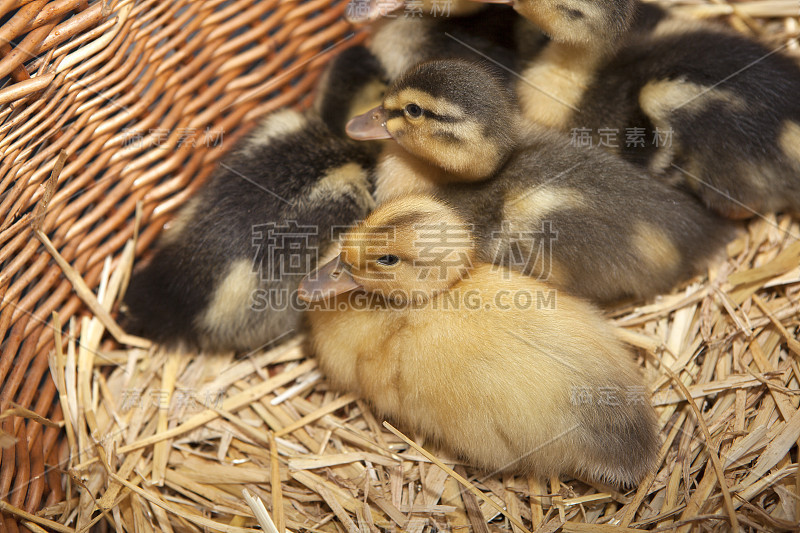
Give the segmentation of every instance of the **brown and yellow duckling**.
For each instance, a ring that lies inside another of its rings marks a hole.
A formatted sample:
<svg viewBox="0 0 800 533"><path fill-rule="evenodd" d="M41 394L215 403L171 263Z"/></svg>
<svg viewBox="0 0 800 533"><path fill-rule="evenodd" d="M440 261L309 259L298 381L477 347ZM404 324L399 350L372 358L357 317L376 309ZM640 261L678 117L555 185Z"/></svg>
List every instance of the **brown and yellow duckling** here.
<svg viewBox="0 0 800 533"><path fill-rule="evenodd" d="M718 24L681 19L652 4L639 4L637 21L611 53L582 50L552 41L521 70L522 80L517 85L523 113L529 120L570 133L605 147L671 183L678 184L698 195L708 207L729 218L742 218L773 211L800 211L800 62Z"/></svg>
<svg viewBox="0 0 800 533"><path fill-rule="evenodd" d="M452 0L445 2L434 0L426 0L411 2L404 0L352 0L348 7L348 12L356 16L349 17L354 21L377 20L381 17L396 17L405 15L409 18L421 16L425 14L439 17L466 16L485 13L481 8L481 4L509 4L523 17L528 20L555 41L604 47L613 45L614 41L626 32L634 18L636 0Z"/></svg>
<svg viewBox="0 0 800 533"><path fill-rule="evenodd" d="M341 237L341 255L302 281L299 292L309 303L310 343L322 369L336 388L361 394L377 412L487 472L508 471L549 475L569 474L621 485L635 484L653 467L659 448L653 409L645 397L643 383L629 351L592 306L538 281L502 267L478 262L471 227L443 202L425 195L402 197L382 205L361 224ZM604 402L604 391L615 398Z"/></svg>
<svg viewBox="0 0 800 533"><path fill-rule="evenodd" d="M334 61L313 110L302 113L287 108L270 115L222 159L212 177L179 214L175 222L164 232L151 259L135 271L122 306L126 328L174 349L179 347L216 352L253 350L286 338L298 330L303 307L296 297L297 284L336 241L334 228L359 221L374 207L372 173L378 147L353 141L342 136L347 111L359 108L361 98L373 99L367 87L384 76L377 63L365 66L362 49L348 49Z"/></svg>
<svg viewBox="0 0 800 533"><path fill-rule="evenodd" d="M379 60L388 74L389 80L393 80L418 63L429 60L457 58L475 60L486 58L508 69L501 73L509 83L517 79L510 74L517 68L519 56L533 57L546 41L544 35L506 6L489 6L477 11L454 10L450 15L438 15L429 7L424 10L424 16L408 16L403 12L379 19L372 26L372 37L368 48ZM470 6L484 7L476 2L465 2Z"/></svg>
<svg viewBox="0 0 800 533"><path fill-rule="evenodd" d="M629 297L647 298L672 289L677 283L700 272L731 234L727 223L706 210L693 196L653 179L646 171L600 149L570 147L568 136L523 122L513 97L489 68L463 60L424 62L393 83L387 91L383 105L350 121L346 131L356 139L392 138L395 142L385 146L376 170L376 198L379 203L398 195L416 192L430 193L451 203L474 226L480 261L508 265L598 303L611 302Z"/></svg>
<svg viewBox="0 0 800 533"><path fill-rule="evenodd" d="M519 14L537 26L554 41L599 47L613 46L614 42L628 30L634 19L636 0L475 0L481 2L512 5Z"/></svg>

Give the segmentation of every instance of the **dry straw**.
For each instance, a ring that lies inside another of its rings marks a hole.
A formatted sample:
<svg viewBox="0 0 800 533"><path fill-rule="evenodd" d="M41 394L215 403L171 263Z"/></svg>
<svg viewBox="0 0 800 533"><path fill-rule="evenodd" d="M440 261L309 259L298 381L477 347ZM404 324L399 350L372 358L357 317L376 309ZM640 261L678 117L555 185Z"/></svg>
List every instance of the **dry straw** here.
<svg viewBox="0 0 800 533"><path fill-rule="evenodd" d="M320 68L341 43L357 42L361 36L340 20L342 2L108 0L8 1L0 2L0 13L17 12L0 25L0 74L10 78L0 89L0 275L2 350L0 357L0 509L6 530L55 531L362 531L448 529L463 531L661 531L796 530L800 515L800 472L797 465L800 428L800 225L796 218L769 215L752 220L708 275L647 305L610 311L621 337L637 348L663 428L659 467L635 490L624 492L594 482L480 474L378 420L358 397L330 392L298 337L275 349L240 356L167 353L121 331L112 318L136 257L145 251L171 213L201 184L226 146L262 114L281 105L303 102ZM736 28L796 54L798 2L777 0L730 3L717 0L676 6L696 17L723 16ZM222 146L206 140L211 131L225 133Z"/></svg>

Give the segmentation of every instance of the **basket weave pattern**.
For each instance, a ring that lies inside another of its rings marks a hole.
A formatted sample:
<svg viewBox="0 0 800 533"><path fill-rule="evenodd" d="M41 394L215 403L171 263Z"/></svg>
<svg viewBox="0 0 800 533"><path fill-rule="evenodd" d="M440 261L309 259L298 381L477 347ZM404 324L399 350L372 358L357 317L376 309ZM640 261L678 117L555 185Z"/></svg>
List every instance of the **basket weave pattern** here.
<svg viewBox="0 0 800 533"><path fill-rule="evenodd" d="M30 225L60 151L66 151L67 160L40 224L59 251L91 288L97 287L106 256L118 257L126 241L134 235L137 204L142 206L136 253L143 252L159 233L167 216L185 201L213 170L214 163L254 119L281 106L304 103L321 67L341 46L361 40L342 19L343 1L229 0L105 0L7 0L0 3L0 145L0 340L0 412L17 405L58 423L63 419L47 364L54 342L51 314L57 311L62 325L81 316L85 306L34 234ZM62 429L44 426L29 414L3 418L0 428L18 441L3 451L0 469L0 499L31 512L63 500L61 463L66 455ZM6 527L18 529L13 519L4 515Z"/></svg>

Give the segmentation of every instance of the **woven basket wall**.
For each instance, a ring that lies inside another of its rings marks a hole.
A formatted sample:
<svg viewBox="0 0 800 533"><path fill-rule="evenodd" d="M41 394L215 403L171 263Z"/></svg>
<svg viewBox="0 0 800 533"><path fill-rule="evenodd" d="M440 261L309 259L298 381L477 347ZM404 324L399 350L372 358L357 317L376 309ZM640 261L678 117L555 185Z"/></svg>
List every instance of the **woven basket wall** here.
<svg viewBox="0 0 800 533"><path fill-rule="evenodd" d="M137 203L143 207L136 255L147 249L172 213L201 185L221 156L257 117L284 105L306 104L316 77L331 54L361 39L342 18L345 2L326 0L52 0L5 0L0 3L0 167L0 339L0 412L19 406L56 422L64 420L47 364L54 342L52 314L57 311L62 325L86 312L83 304L30 226L60 151L68 156L44 216L42 228L55 246L92 289L97 286L106 256L118 257L125 242L133 236ZM61 462L65 452L62 428L46 427L25 413L2 419L0 429L18 440L3 451L0 472L0 499L31 513L63 499ZM5 526L12 532L19 527L13 519L3 514Z"/></svg>

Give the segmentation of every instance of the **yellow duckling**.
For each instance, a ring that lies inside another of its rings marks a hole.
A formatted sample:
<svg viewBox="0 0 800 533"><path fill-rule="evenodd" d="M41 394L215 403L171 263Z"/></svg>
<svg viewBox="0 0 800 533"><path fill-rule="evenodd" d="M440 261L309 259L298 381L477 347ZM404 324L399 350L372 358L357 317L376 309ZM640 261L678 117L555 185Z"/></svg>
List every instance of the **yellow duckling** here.
<svg viewBox="0 0 800 533"><path fill-rule="evenodd" d="M322 369L336 388L361 394L380 413L487 472L508 471L547 475L569 474L624 485L636 484L653 466L659 447L654 411L645 398L643 382L629 352L592 306L531 278L497 266L475 262L475 244L469 226L447 204L427 196L407 196L383 204L361 224L343 236L340 256L302 280L298 294L309 303L310 343Z"/></svg>
<svg viewBox="0 0 800 533"><path fill-rule="evenodd" d="M435 195L452 204L468 222L474 224L480 260L510 266L598 303L607 303L630 297L647 298L668 290L701 271L730 235L728 223L706 210L694 196L652 178L648 172L598 148L577 148L565 135L522 121L514 98L492 71L481 65L461 60L425 61L392 83L379 107L349 121L347 133L355 139L393 138L385 148L376 167L376 198L379 203L401 194L424 193Z"/></svg>

